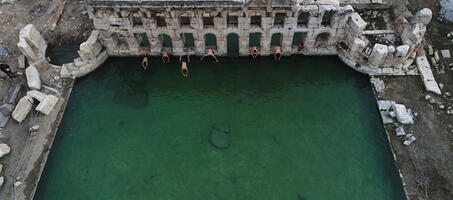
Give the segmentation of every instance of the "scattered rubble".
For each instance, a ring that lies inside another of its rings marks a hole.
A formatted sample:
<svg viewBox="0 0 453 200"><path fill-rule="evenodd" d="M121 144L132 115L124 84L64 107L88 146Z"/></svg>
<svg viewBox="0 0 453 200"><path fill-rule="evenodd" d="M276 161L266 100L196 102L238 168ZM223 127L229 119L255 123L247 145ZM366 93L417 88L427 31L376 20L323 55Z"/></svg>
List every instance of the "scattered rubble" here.
<svg viewBox="0 0 453 200"><path fill-rule="evenodd" d="M382 82L382 80L378 78L372 77L370 80L370 81L373 85L377 93L378 93L382 92L385 88L385 84L383 80Z"/></svg>

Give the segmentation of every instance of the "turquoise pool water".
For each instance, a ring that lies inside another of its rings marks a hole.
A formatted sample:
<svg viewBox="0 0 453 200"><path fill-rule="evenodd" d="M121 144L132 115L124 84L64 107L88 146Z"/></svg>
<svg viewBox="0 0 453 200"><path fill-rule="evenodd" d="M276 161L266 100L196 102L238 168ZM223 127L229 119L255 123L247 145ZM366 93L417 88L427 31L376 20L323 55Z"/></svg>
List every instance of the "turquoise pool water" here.
<svg viewBox="0 0 453 200"><path fill-rule="evenodd" d="M253 62L243 58L234 60L224 59L219 64L196 61L189 63L190 74L186 79L181 76L178 63L162 64L152 57L151 70L141 70L139 58L111 58L98 70L86 77L77 80L34 200L119 199L131 199L240 200L313 200L317 199L362 200L405 199L402 187L377 110L367 76L355 72L348 68L335 57L284 57L278 64L267 57ZM231 143L228 149L217 149L210 144L209 135L213 127L223 126L228 128Z"/></svg>

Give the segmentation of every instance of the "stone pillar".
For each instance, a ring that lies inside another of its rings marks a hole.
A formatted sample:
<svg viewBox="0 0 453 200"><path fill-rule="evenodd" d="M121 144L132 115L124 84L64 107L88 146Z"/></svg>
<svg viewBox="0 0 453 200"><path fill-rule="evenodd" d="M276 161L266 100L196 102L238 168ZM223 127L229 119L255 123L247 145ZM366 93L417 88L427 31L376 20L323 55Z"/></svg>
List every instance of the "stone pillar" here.
<svg viewBox="0 0 453 200"><path fill-rule="evenodd" d="M222 56L227 56L227 46L226 37L218 37L217 40L217 55Z"/></svg>
<svg viewBox="0 0 453 200"><path fill-rule="evenodd" d="M260 42L260 53L262 56L266 56L270 55L272 51L271 50L271 37L268 33L264 32L261 37Z"/></svg>
<svg viewBox="0 0 453 200"><path fill-rule="evenodd" d="M356 57L354 56L359 56L360 54L366 46L366 42L363 40L359 38L355 38L350 48L350 52L351 56Z"/></svg>
<svg viewBox="0 0 453 200"><path fill-rule="evenodd" d="M180 35L176 35L173 39L173 55L177 56L185 54L184 53L184 43Z"/></svg>
<svg viewBox="0 0 453 200"><path fill-rule="evenodd" d="M371 53L371 54L368 59L368 64L373 67L378 67L383 61L387 55L388 51L388 47L385 45L379 44L375 44Z"/></svg>
<svg viewBox="0 0 453 200"><path fill-rule="evenodd" d="M202 55L204 55L206 50L205 46L204 37L203 35L199 34L194 34L195 52L195 54L199 56Z"/></svg>
<svg viewBox="0 0 453 200"><path fill-rule="evenodd" d="M393 62L395 66L395 68L401 68L402 66L402 65L407 58L408 53L410 48L409 45L401 45L397 47L396 48L394 56L394 60Z"/></svg>
<svg viewBox="0 0 453 200"><path fill-rule="evenodd" d="M285 55L291 55L292 53L292 39L294 34L295 33L291 31L291 32L287 34L283 34L282 43L282 53Z"/></svg>
<svg viewBox="0 0 453 200"><path fill-rule="evenodd" d="M28 24L28 25L21 29L19 36L19 41L17 45L19 49L27 58L29 63L32 64L36 62L41 62L41 60L45 59L45 54L47 46L46 42L39 32L36 29L32 24Z"/></svg>
<svg viewBox="0 0 453 200"><path fill-rule="evenodd" d="M250 49L249 44L249 36L244 36L244 34L242 34L239 38L239 52L240 56L248 56L249 54Z"/></svg>

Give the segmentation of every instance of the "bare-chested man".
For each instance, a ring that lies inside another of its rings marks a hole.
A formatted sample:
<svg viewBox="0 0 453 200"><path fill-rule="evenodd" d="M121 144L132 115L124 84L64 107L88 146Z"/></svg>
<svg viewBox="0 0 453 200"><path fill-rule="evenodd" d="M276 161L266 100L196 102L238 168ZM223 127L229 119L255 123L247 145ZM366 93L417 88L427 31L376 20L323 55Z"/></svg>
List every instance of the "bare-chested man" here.
<svg viewBox="0 0 453 200"><path fill-rule="evenodd" d="M250 53L254 60L255 58L256 60L256 58L259 54L259 49L255 46L253 46Z"/></svg>
<svg viewBox="0 0 453 200"><path fill-rule="evenodd" d="M187 65L188 62L190 62L190 55L184 56L181 55L179 59L179 60L181 63L181 74L185 77L187 77L189 72Z"/></svg>
<svg viewBox="0 0 453 200"><path fill-rule="evenodd" d="M162 54L162 62L165 63L165 57L167 59L167 63L169 63L170 59L169 55L168 57L168 52L167 51L163 51Z"/></svg>
<svg viewBox="0 0 453 200"><path fill-rule="evenodd" d="M275 46L274 49L274 59L277 61L279 61L281 58L282 57L281 48L280 46Z"/></svg>
<svg viewBox="0 0 453 200"><path fill-rule="evenodd" d="M202 60L205 58L203 57L209 56L213 57L216 61L216 62L220 62L218 60L214 54L214 53L213 49L209 48L211 49L208 49L208 53L204 55L199 59Z"/></svg>
<svg viewBox="0 0 453 200"><path fill-rule="evenodd" d="M148 62L148 57L149 56L145 55L142 61L142 67L145 71L147 68L149 63Z"/></svg>

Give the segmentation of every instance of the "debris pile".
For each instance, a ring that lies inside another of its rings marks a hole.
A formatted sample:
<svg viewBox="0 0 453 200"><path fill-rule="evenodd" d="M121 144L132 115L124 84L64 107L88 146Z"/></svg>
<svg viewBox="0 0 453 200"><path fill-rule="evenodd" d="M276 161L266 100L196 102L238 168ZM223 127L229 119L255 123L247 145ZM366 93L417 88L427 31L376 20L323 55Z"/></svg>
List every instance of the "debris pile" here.
<svg viewBox="0 0 453 200"><path fill-rule="evenodd" d="M395 127L395 132L396 136L401 137L404 145L409 145L415 141L416 139L411 130L407 134L404 127L412 127L414 123L414 115L410 109L406 109L405 105L401 104L398 104L393 101L379 100L377 102L380 114L384 124L393 124Z"/></svg>

